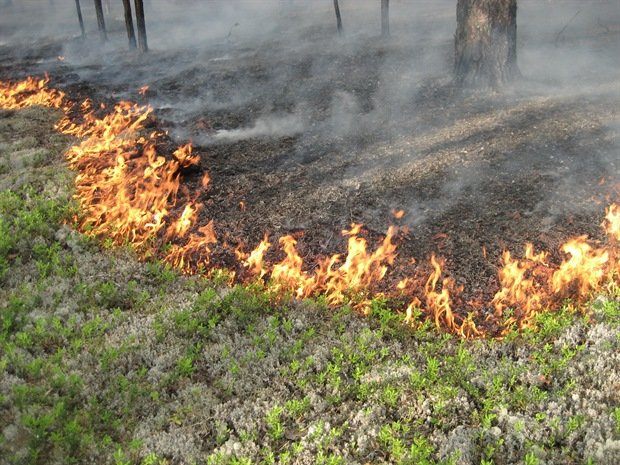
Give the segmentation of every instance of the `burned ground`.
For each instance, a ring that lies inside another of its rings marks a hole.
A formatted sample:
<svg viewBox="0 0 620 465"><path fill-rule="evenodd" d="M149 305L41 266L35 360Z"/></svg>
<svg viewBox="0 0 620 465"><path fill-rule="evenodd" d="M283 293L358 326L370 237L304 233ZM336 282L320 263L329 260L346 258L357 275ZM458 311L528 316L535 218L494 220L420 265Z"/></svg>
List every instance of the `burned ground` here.
<svg viewBox="0 0 620 465"><path fill-rule="evenodd" d="M92 51L93 44L77 41L61 46L37 43L32 48L3 48L0 75L6 79L48 70L54 84L77 100L87 97L110 104L124 97L154 106L157 124L179 142L191 140L202 157L201 172L208 172L212 181L207 192L200 192L200 173L186 173L186 183L204 205L203 219L214 219L219 237L231 247L216 254L216 265L234 266L233 247L253 248L267 232L272 240L290 232L300 239L300 251L309 267L320 257L344 251L345 240L339 232L354 222L363 224L373 244L393 222L401 226L398 269L410 274L412 257L423 267L432 253L446 257L448 272L466 288L465 299L493 293L501 250L508 249L519 255L526 241L556 254L560 244L569 237L584 234L600 239L599 223L605 206L618 197L618 163L619 97L617 83L618 21L584 18L559 36L555 29L544 31L525 23L521 39L523 79L510 88L461 91L450 83L451 38L437 39L430 31L448 29L450 19L445 7L421 6L421 16L410 25L396 19L392 38L380 39L370 34L335 40L328 24L284 28L250 48L246 41L233 37L214 45L171 52L157 50L145 57L128 53ZM546 53L551 61L565 57L572 48L580 56L570 76L551 73L540 64L537 54ZM397 222L391 212L404 209L405 217ZM534 6L526 4L524 16L537 14ZM149 89L144 96L138 95L138 88L147 83ZM292 11L289 24L299 20ZM66 53L66 62L56 59Z"/></svg>

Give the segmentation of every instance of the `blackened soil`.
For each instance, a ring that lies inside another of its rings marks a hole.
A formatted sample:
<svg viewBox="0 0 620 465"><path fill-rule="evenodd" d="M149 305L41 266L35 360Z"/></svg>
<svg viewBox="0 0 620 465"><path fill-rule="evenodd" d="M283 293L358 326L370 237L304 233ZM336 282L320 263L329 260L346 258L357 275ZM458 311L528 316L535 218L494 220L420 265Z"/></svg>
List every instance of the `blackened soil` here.
<svg viewBox="0 0 620 465"><path fill-rule="evenodd" d="M310 269L318 258L347 250L340 231L361 222L372 247L380 241L389 224L399 224L399 258L389 279L392 283L406 274L425 274L432 253L446 257L448 273L465 286L464 300L493 293L502 249L508 249L520 256L526 241L551 252L554 262L563 259L558 247L569 237L586 234L594 240L604 240L600 226L605 206L619 197L620 97L616 75L591 71L567 81L529 77L527 68L522 70L525 77L501 90L461 91L450 83L450 36L439 42L367 38L338 43L327 27L308 29L305 43L292 46L285 36L256 47L228 42L205 49L180 52L153 52L147 57L122 52L106 63L55 60L59 44L45 44L25 50L1 48L0 79L14 79L47 66L54 84L76 99L89 97L109 103L124 97L155 106L158 125L182 142L192 140L203 161L199 171L185 174L185 183L203 202L202 224L213 219L224 249L215 251L215 264L233 265L233 248L253 249L267 232L272 243L287 233L299 238L299 251ZM569 49L588 41L604 63L618 52L617 30L609 28L579 36L579 44L565 38L561 46ZM202 192L198 181L205 170L211 175L210 187ZM76 56L85 45L75 42L67 49ZM403 209L406 215L398 221L391 212ZM139 86L149 84L145 97L138 94ZM419 69L431 63L434 67L430 73ZM274 250L269 259L278 260L282 255Z"/></svg>

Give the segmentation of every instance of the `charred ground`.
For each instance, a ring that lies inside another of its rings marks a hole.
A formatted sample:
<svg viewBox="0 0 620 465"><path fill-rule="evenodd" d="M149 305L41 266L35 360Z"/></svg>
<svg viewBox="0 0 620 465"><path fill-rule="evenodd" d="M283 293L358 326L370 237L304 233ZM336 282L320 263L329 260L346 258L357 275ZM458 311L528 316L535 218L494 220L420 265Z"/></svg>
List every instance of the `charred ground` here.
<svg viewBox="0 0 620 465"><path fill-rule="evenodd" d="M191 140L203 159L199 171L184 173L186 184L205 206L200 215L214 220L220 241L230 246L215 252L215 265L234 266L234 248L252 249L267 232L272 242L286 233L299 238L300 253L310 267L320 257L344 251L346 242L339 232L354 222L363 224L373 245L392 222L401 225L397 268L410 275L412 257L424 268L432 252L447 258L447 271L466 288L465 300L494 292L499 257L505 248L519 255L526 241L556 254L560 244L571 236L586 234L595 239L602 237L599 225L606 204L618 197L618 133L620 126L617 64L618 26L612 16L603 21L593 11L562 31L562 17L547 31L525 22L521 39L523 80L504 90L462 91L451 84L451 36L438 39L431 31L448 31L452 20L446 3L439 7L420 3L421 14L409 24L403 19L394 21L392 39L357 33L336 41L330 24L292 27L299 19L291 9L288 25L249 48L248 42L233 35L218 43L180 51L157 51L145 56L106 50L93 51L94 44L77 41L61 46L52 42L2 49L2 79L48 70L54 86L63 88L75 101L87 97L110 104L124 97L153 105L156 117L153 124L180 142ZM552 74L540 62L540 54L560 62L574 50L575 68ZM526 4L524 22L551 7ZM200 192L200 176L206 170L212 181L207 192ZM401 209L407 214L398 222L390 212ZM138 95L139 86L150 85L144 96ZM66 62L56 57L67 54Z"/></svg>

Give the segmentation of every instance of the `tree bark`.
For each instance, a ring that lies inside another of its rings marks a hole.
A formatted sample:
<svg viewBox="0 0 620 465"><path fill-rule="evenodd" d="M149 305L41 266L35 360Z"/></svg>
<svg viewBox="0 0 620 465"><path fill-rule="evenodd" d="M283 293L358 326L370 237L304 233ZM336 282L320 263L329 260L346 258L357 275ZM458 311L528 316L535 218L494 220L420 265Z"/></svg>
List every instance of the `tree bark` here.
<svg viewBox="0 0 620 465"><path fill-rule="evenodd" d="M122 0L124 9L124 16L126 28L127 33L128 37L129 48L134 49L137 47L135 34L132 16L131 5L130 0Z"/></svg>
<svg viewBox="0 0 620 465"><path fill-rule="evenodd" d="M458 84L466 86L498 87L520 76L517 64L517 52L516 48L517 28L516 18L517 14L517 0L457 0L457 27L455 37L455 79Z"/></svg>
<svg viewBox="0 0 620 465"><path fill-rule="evenodd" d="M148 50L147 38L145 22L144 9L143 0L135 0L134 6L135 6L136 21L138 40L138 48L143 52L147 52Z"/></svg>
<svg viewBox="0 0 620 465"><path fill-rule="evenodd" d="M339 4L338 0L334 0L334 5L337 22L337 29L339 34L342 34L343 30L343 28Z"/></svg>
<svg viewBox="0 0 620 465"><path fill-rule="evenodd" d="M107 40L107 36L104 17L102 4L102 0L94 0L95 7L98 27L101 39L103 41Z"/></svg>
<svg viewBox="0 0 620 465"><path fill-rule="evenodd" d="M381 0L381 30L382 36L389 36L390 32L389 31L389 0Z"/></svg>
<svg viewBox="0 0 620 465"><path fill-rule="evenodd" d="M81 9L80 0L75 0L77 12L78 19L81 31L81 35L83 39L85 36L85 30L83 18Z"/></svg>

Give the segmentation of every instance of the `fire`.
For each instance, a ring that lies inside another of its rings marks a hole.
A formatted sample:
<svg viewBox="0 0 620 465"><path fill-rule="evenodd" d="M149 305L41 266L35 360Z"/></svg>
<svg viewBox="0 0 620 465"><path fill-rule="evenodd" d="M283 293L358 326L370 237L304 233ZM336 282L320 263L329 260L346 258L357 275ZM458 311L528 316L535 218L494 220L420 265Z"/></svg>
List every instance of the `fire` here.
<svg viewBox="0 0 620 465"><path fill-rule="evenodd" d="M366 295L372 287L382 280L396 256L396 246L391 242L397 229L390 227L380 246L370 254L367 241L359 235L363 225L353 224L350 230L342 231L343 236L348 238L347 256L340 266L342 255L336 254L319 262L313 273L304 271L304 264L296 249L297 241L291 236L285 236L279 239L279 244L285 255L284 259L272 266L270 274L270 286L272 290L291 292L298 298L325 293L328 302L333 305L338 305L359 294ZM250 269L253 274L261 278L269 273L264 261L264 255L271 246L266 237L248 256L240 255L246 268ZM364 304L359 304L358 308L363 309Z"/></svg>
<svg viewBox="0 0 620 465"><path fill-rule="evenodd" d="M620 241L620 205L616 204L613 204L608 207L606 211L605 220L602 225L607 234L612 240L616 241Z"/></svg>
<svg viewBox="0 0 620 465"><path fill-rule="evenodd" d="M546 253L535 254L533 244L527 244L525 250L525 256L524 260L514 259L509 251L504 251L502 255L502 267L498 272L501 288L495 295L491 303L495 310L495 317L501 319L507 309L519 309L519 312L505 320L504 324L509 327L514 324L518 324L520 328L528 327L533 317L541 310L543 303L543 291L540 284L536 281L535 276L539 274L540 266L546 267L545 261L547 257Z"/></svg>
<svg viewBox="0 0 620 465"><path fill-rule="evenodd" d="M578 286L578 295L585 295L594 290L598 289L599 285L606 273L609 260L609 255L607 251L603 249L596 249L588 244L586 236L582 236L570 240L562 245L561 250L570 256L567 260L563 261L558 270L555 271L552 278L552 287L554 292L560 295L570 289L571 284Z"/></svg>
<svg viewBox="0 0 620 465"><path fill-rule="evenodd" d="M398 257L395 239L399 230L392 225L374 248L370 246L361 223L341 231L347 250L309 263L300 255L298 239L288 234L277 239L278 249L267 256L272 246L267 233L251 252L236 251L236 258L250 276L262 281L275 294L303 298L322 294L331 306L349 303L364 313L378 291L389 298L406 299L409 303L403 314L406 323L417 326L420 316L426 316L439 330L446 330L465 338L485 337L488 327L501 336L511 329L532 327L537 314L554 308L565 298L584 299L607 283L617 283L620 270L618 247L620 240L620 205L610 204L602 224L608 240L601 245L581 236L566 241L559 249L564 258L560 263L552 263L548 251L536 252L532 244L526 244L522 259L505 250L498 269L498 288L487 304L480 299L463 303L463 288L446 272L444 259L431 255L428 276L423 265L418 273L402 278L390 289L395 279L386 279ZM0 83L0 108L16 109L40 105L64 110L64 115L56 126L57 130L80 139L64 154L69 166L76 171L75 196L82 210L76 224L84 234L109 238L116 244L130 243L144 257L156 256L185 273L209 273L212 254L217 247L228 247L218 242L215 222L206 217L206 209L182 182L184 173L200 170L201 158L188 143L171 152L161 152L163 134L159 132L146 133L145 124L152 115L153 109L123 101L110 109L87 100L77 104L67 101L63 92L48 88L48 78L37 80L30 77L18 83ZM204 171L199 181L204 191L212 184L209 174ZM402 210L392 210L397 221L406 213ZM246 211L245 199L238 204L241 211ZM413 268L416 260L409 260L407 269ZM143 95L149 87L139 89Z"/></svg>
<svg viewBox="0 0 620 465"><path fill-rule="evenodd" d="M292 236L288 235L279 239L279 244L284 251L286 256L282 261L273 265L271 272L272 289L277 290L288 290L293 292L296 297L301 298L310 294L315 286L315 279L309 276L302 270L303 260L299 255L296 249L297 242Z"/></svg>
<svg viewBox="0 0 620 465"><path fill-rule="evenodd" d="M175 268L179 269L185 273L190 274L197 270L206 271L209 265L209 260L212 250L211 246L218 242L215 232L213 220L206 225L198 228L198 234L194 233L190 234L185 244L181 246L174 244L164 258L164 261L170 264Z"/></svg>
<svg viewBox="0 0 620 465"><path fill-rule="evenodd" d="M252 274L256 275L261 279L267 272L264 261L264 255L271 246L271 244L268 240L266 233L264 238L254 250L250 254L246 256L243 252L237 251L237 258L242 260L242 264L252 272Z"/></svg>
<svg viewBox="0 0 620 465"><path fill-rule="evenodd" d="M391 212L393 216L396 220L399 220L403 218L405 214L405 211L401 209L392 209Z"/></svg>
<svg viewBox="0 0 620 465"><path fill-rule="evenodd" d="M67 133L80 134L84 139L69 149L66 155L69 165L79 173L76 179L76 197L85 214L79 226L93 235L105 235L111 237L115 243L122 243L128 240L138 247L143 246L157 235L166 225L170 210L174 206L179 188L178 162L168 160L157 153L154 143L138 132L152 110L123 102L114 107L113 112L100 119L86 118L84 125L68 127Z"/></svg>
<svg viewBox="0 0 620 465"><path fill-rule="evenodd" d="M396 245L391 242L396 232L396 227L390 226L382 242L373 253L367 253L367 241L358 236L363 225L353 224L350 230L342 231L343 236L349 236L347 258L341 267L333 270L333 266L337 261L337 256L332 257L328 262L323 276L319 275L320 280L325 282L325 291L328 297L328 301L333 304L339 304L344 302L347 291L356 293L364 292L383 279L388 269L388 265L392 265L396 257Z"/></svg>
<svg viewBox="0 0 620 465"><path fill-rule="evenodd" d="M61 108L64 102L65 94L60 91L48 88L49 79L46 75L45 79L36 80L32 77L28 77L24 80L18 83L14 84L7 83L0 81L0 108L9 109L19 109L28 107L38 105L54 108Z"/></svg>
<svg viewBox="0 0 620 465"><path fill-rule="evenodd" d="M189 143L178 148L174 151L173 155L179 163L181 167L186 168L192 166L197 166L200 161L200 156L192 153L192 145Z"/></svg>
<svg viewBox="0 0 620 465"><path fill-rule="evenodd" d="M139 95L144 96L145 96L148 90L149 90L149 86L148 85L144 85L140 87L138 91Z"/></svg>

